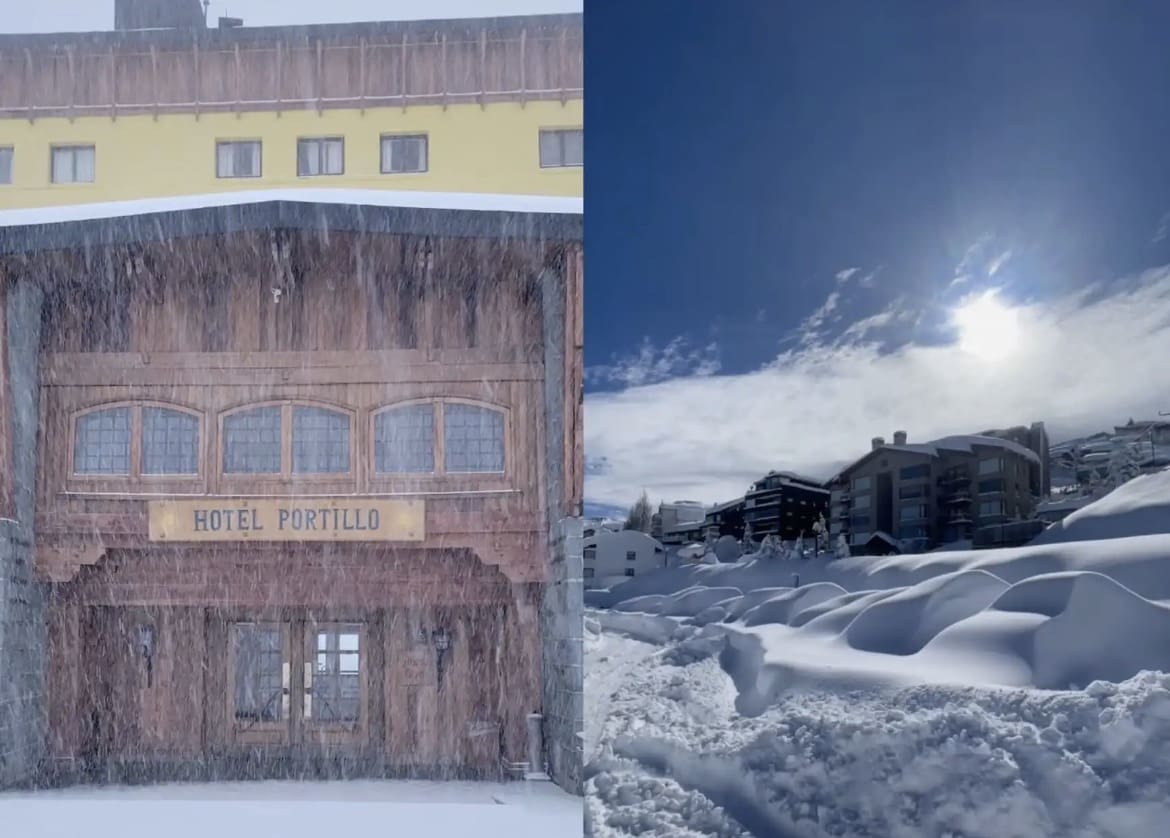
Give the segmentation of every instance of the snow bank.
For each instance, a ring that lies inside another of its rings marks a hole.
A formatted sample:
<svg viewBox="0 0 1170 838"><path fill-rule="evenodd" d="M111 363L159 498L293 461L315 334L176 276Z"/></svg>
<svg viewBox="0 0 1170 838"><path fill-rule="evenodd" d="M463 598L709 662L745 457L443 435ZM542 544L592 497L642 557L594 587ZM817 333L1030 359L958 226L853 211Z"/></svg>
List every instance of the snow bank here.
<svg viewBox="0 0 1170 838"><path fill-rule="evenodd" d="M806 693L786 699L749 719L727 708L719 686L727 678L708 656L644 656L614 687L596 758L586 770L589 819L599 838L631 834L862 838L942 836L969 838L1163 838L1170 813L1170 674L1143 672L1118 684L1096 682L1075 693L923 686L893 691ZM1022 589L1007 602L1045 607L1061 598ZM1096 581L1074 580L1067 599L1075 601L1077 585L1096 585ZM669 649L694 644L672 640Z"/></svg>
<svg viewBox="0 0 1170 838"><path fill-rule="evenodd" d="M750 626L769 624L786 624L805 609L838 597L846 593L840 586L832 583L822 582L795 589L775 595L743 614L743 624Z"/></svg>
<svg viewBox="0 0 1170 838"><path fill-rule="evenodd" d="M1156 473L1139 476L1123 484L1102 498L1075 511L1040 534L1032 544L1049 544L1170 533L1170 468Z"/></svg>
<svg viewBox="0 0 1170 838"><path fill-rule="evenodd" d="M988 607L1009 587L1005 581L983 570L970 570L936 577L871 603L850 622L844 632L845 639L853 649L897 655L909 655L919 651L943 629Z"/></svg>

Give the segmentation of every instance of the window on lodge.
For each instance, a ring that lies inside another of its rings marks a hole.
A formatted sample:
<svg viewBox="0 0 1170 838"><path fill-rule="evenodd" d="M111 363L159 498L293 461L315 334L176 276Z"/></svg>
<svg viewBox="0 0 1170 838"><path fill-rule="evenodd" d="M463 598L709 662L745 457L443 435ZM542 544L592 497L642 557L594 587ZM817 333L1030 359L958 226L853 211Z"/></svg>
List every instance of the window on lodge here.
<svg viewBox="0 0 1170 838"><path fill-rule="evenodd" d="M374 416L374 464L376 473L406 475L412 474L425 475L439 473L439 464L445 474L503 473L505 469L505 429L504 412L498 409L456 402L439 402L411 404L383 409Z"/></svg>
<svg viewBox="0 0 1170 838"><path fill-rule="evenodd" d="M223 449L222 462L224 474L241 475L299 475L348 474L351 470L351 416L340 410L307 405L283 404L247 408L225 415L223 419Z"/></svg>
<svg viewBox="0 0 1170 838"><path fill-rule="evenodd" d="M154 405L122 405L88 411L76 416L74 431L73 474L86 476L193 476L199 473L199 417L188 412ZM139 442L137 449L133 443L136 438Z"/></svg>

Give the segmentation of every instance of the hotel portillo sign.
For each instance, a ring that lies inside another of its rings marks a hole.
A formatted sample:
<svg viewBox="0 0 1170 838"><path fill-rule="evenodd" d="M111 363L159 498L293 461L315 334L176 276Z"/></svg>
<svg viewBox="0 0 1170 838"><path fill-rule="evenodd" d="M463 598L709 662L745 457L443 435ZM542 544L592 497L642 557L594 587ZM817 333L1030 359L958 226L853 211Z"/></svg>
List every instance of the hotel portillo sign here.
<svg viewBox="0 0 1170 838"><path fill-rule="evenodd" d="M425 536L425 508L422 500L399 500L335 498L243 499L212 499L152 501L149 505L149 538L156 542L239 541L346 541L421 542Z"/></svg>

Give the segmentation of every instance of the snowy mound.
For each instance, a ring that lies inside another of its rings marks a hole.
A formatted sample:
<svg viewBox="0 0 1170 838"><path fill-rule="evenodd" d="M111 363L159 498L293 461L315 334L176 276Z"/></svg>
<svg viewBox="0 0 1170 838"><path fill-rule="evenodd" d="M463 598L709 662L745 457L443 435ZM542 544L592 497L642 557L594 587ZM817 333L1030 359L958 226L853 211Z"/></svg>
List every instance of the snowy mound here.
<svg viewBox="0 0 1170 838"><path fill-rule="evenodd" d="M1008 584L992 574L982 570L970 570L936 577L870 604L849 624L844 634L849 645L858 650L898 655L910 655L920 650L943 629L988 607L1008 588Z"/></svg>
<svg viewBox="0 0 1170 838"><path fill-rule="evenodd" d="M1170 533L1170 468L1159 472L1134 478L1098 500L1081 508L1040 534L1032 544L1051 544L1133 536Z"/></svg>
<svg viewBox="0 0 1170 838"><path fill-rule="evenodd" d="M816 583L773 596L746 612L743 617L744 625L751 626L774 624L787 624L804 609L841 596L846 593L840 586L832 583Z"/></svg>
<svg viewBox="0 0 1170 838"><path fill-rule="evenodd" d="M1146 599L1099 573L1061 573L1030 579L1012 586L985 610L944 630L926 649L962 654L964 650L975 652L977 657L996 655L1004 659L1014 657L1031 670L1030 684L1043 689L1080 689L1095 681L1120 682L1144 670L1170 672L1170 607Z"/></svg>
<svg viewBox="0 0 1170 838"><path fill-rule="evenodd" d="M833 599L802 611L790 625L804 628L807 634L818 634L837 635L842 633L854 619L872 604L906 590L906 588L896 588L889 590L867 591L857 592Z"/></svg>
<svg viewBox="0 0 1170 838"><path fill-rule="evenodd" d="M672 595L666 596L661 613L666 616L693 617L708 608L731 598L742 596L742 591L737 588L720 587L714 588L697 587Z"/></svg>

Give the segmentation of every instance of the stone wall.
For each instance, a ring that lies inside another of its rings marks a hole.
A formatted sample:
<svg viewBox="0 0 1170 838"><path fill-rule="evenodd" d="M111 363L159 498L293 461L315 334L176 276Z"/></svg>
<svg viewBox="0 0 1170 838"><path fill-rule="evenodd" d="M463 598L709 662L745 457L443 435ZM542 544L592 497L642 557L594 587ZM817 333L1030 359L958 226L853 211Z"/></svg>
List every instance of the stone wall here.
<svg viewBox="0 0 1170 838"><path fill-rule="evenodd" d="M545 754L549 773L557 784L574 794L582 794L583 718L583 622L582 521L578 518L560 518L564 500L565 460L566 314L566 276L556 271L546 270L542 278L544 326L546 464L547 506L549 513L549 576L543 593L540 616Z"/></svg>
<svg viewBox="0 0 1170 838"><path fill-rule="evenodd" d="M38 356L43 292L34 284L21 279L8 290L6 309L7 357L10 392L14 488L16 520L0 519L0 787L31 781L44 755L44 668L47 640L46 617L46 589L34 579L34 522L39 418Z"/></svg>

